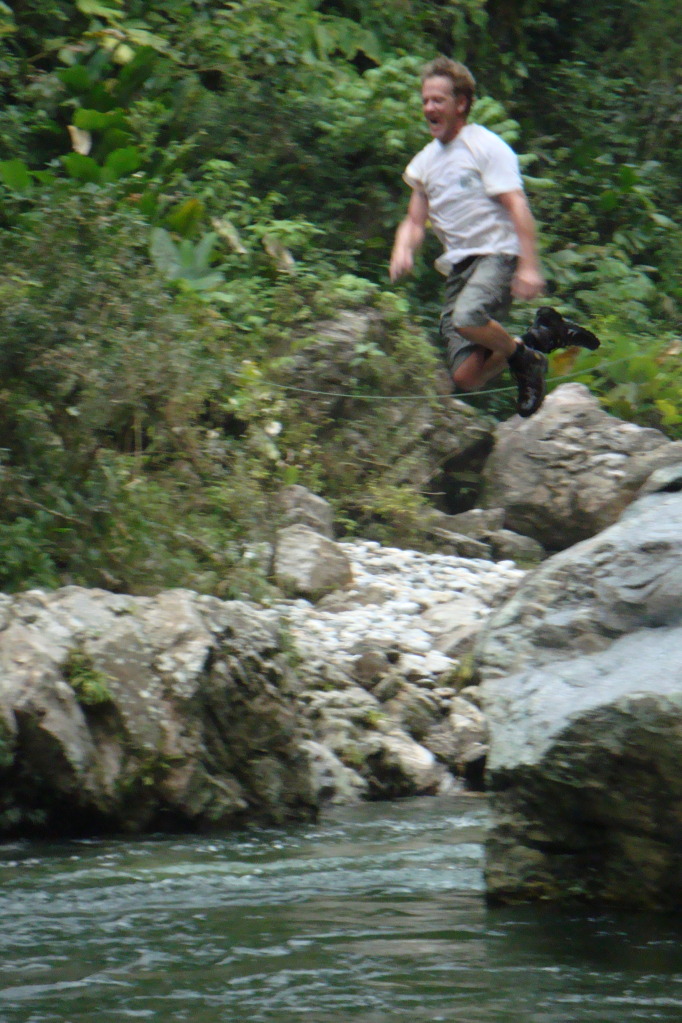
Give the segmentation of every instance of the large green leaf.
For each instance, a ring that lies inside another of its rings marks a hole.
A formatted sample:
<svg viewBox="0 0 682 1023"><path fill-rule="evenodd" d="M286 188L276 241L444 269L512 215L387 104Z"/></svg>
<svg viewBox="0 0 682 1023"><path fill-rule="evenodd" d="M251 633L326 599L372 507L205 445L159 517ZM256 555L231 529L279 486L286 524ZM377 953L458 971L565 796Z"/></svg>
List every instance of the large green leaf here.
<svg viewBox="0 0 682 1023"><path fill-rule="evenodd" d="M102 18L109 22L114 22L119 21L123 15L123 12L112 7L99 2L99 0L76 0L76 6L82 13L96 17ZM110 0L111 3L116 4L120 9L123 5L122 0Z"/></svg>
<svg viewBox="0 0 682 1023"><path fill-rule="evenodd" d="M73 122L76 127L86 131L104 131L115 127L120 128L125 127L126 121L124 111L120 109L116 109L108 111L103 111L84 108L80 108L74 113Z"/></svg>
<svg viewBox="0 0 682 1023"><path fill-rule="evenodd" d="M162 228L153 228L150 234L150 255L159 272L170 279L177 277L180 264L178 249L169 232Z"/></svg>
<svg viewBox="0 0 682 1023"><path fill-rule="evenodd" d="M142 162L141 154L137 148L133 146L117 149L109 153L106 158L102 172L102 181L109 182L115 181L138 170Z"/></svg>
<svg viewBox="0 0 682 1023"><path fill-rule="evenodd" d="M97 183L101 183L101 168L92 157L76 153L71 153L61 158L70 177L84 182Z"/></svg>
<svg viewBox="0 0 682 1023"><path fill-rule="evenodd" d="M27 166L21 159L13 159L0 162L0 179L10 190L18 192L23 192L27 190L31 187L31 176Z"/></svg>
<svg viewBox="0 0 682 1023"><path fill-rule="evenodd" d="M70 67L61 69L57 71L57 76L68 89L75 95L80 95L89 92L93 85L93 79L85 66L77 64Z"/></svg>

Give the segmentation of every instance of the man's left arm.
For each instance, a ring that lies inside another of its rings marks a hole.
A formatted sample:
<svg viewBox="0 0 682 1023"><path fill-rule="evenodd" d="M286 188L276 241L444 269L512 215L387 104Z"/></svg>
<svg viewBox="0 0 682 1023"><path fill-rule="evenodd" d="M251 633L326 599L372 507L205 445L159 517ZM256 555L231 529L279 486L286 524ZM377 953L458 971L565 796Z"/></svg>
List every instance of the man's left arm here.
<svg viewBox="0 0 682 1023"><path fill-rule="evenodd" d="M507 211L511 219L519 241L520 251L518 265L512 284L512 292L518 298L529 301L544 292L545 282L541 271L537 251L535 222L522 189L497 194L495 197Z"/></svg>

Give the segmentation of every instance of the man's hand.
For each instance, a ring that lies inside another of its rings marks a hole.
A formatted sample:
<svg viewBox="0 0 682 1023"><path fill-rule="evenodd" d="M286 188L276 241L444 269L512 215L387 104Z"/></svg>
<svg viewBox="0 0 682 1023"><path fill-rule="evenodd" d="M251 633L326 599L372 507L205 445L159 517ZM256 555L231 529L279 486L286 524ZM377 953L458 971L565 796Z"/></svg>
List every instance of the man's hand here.
<svg viewBox="0 0 682 1023"><path fill-rule="evenodd" d="M506 193L501 193L496 197L509 214L519 241L520 254L516 272L512 281L511 289L514 297L527 301L537 297L544 291L545 283L539 265L536 247L535 223L524 193L521 189Z"/></svg>
<svg viewBox="0 0 682 1023"><path fill-rule="evenodd" d="M402 247L393 252L390 263L389 270L389 274L391 282L395 282L405 275L410 273L414 266L414 260L412 251Z"/></svg>
<svg viewBox="0 0 682 1023"><path fill-rule="evenodd" d="M511 287L512 293L516 298L527 301L535 298L544 292L545 286L545 281L539 270L534 266L527 266L519 265L513 278Z"/></svg>
<svg viewBox="0 0 682 1023"><path fill-rule="evenodd" d="M401 277L411 272L414 265L414 254L423 242L425 234L425 228L428 216L428 203L425 195L417 191L413 191L408 207L407 215L397 229L390 262L389 272L391 281L395 282Z"/></svg>

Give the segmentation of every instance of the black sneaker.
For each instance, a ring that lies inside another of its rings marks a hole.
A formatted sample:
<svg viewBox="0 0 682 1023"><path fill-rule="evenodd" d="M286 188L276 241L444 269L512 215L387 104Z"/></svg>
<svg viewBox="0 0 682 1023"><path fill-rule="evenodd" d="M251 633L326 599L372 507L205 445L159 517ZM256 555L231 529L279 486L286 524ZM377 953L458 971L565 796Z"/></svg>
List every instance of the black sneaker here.
<svg viewBox="0 0 682 1023"><path fill-rule="evenodd" d="M517 346L516 351L507 362L518 386L517 411L520 416L525 418L530 416L538 410L542 404L546 393L545 378L548 366L547 359L539 352L529 347L523 342Z"/></svg>
<svg viewBox="0 0 682 1023"><path fill-rule="evenodd" d="M585 348L593 351L600 347L600 341L592 332L565 318L551 307L540 307L536 313L533 325L523 336L523 342L537 351L547 354L559 348L575 346Z"/></svg>

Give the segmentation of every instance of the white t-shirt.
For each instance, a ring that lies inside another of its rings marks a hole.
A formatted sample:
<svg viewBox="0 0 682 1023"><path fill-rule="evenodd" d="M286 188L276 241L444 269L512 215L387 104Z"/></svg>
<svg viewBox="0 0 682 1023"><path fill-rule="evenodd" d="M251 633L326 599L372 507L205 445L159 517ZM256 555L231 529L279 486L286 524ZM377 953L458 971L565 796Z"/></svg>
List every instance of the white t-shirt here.
<svg viewBox="0 0 682 1023"><path fill-rule="evenodd" d="M494 197L501 193L524 189L516 155L501 138L481 125L467 123L452 141L446 144L434 139L416 155L405 170L404 178L411 187L425 194L428 202L430 224L445 249L435 264L437 269L448 275L451 265L470 255L497 254L518 255L519 243L511 218L505 209Z"/></svg>

